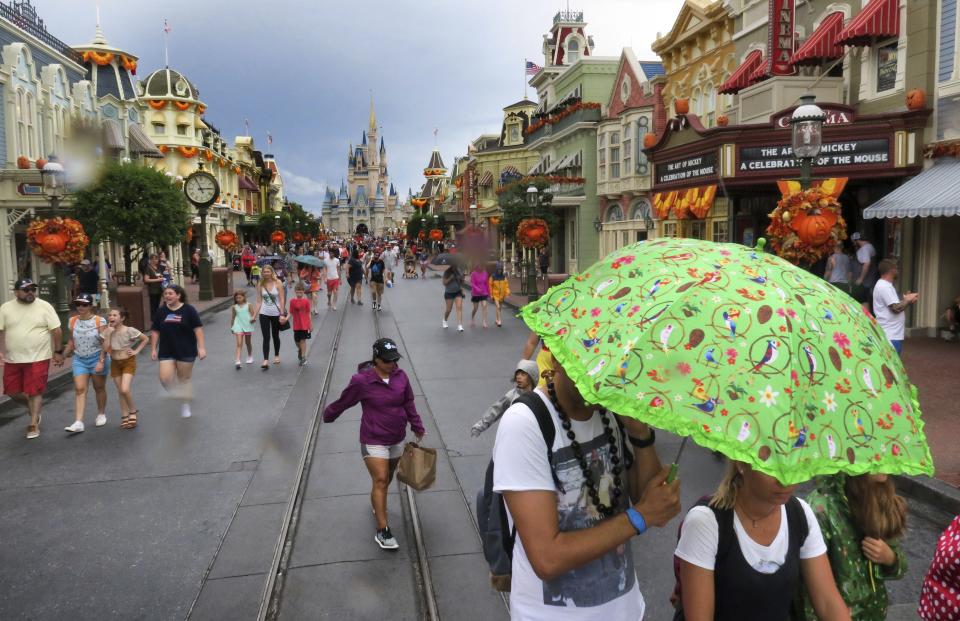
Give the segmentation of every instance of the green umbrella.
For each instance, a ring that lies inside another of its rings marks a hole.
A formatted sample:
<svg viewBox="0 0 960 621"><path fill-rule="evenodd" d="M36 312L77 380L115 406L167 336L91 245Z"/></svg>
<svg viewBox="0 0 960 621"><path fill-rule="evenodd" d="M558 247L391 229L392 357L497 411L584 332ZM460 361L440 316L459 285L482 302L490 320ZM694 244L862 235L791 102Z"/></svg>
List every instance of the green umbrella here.
<svg viewBox="0 0 960 621"><path fill-rule="evenodd" d="M869 472L933 474L933 463L925 438L915 389L909 382L901 362L879 326L853 299L823 280L771 254L744 246L685 239L659 239L621 248L585 271L550 289L541 299L522 308L522 318L544 341L588 401L686 437L790 484L841 471L856 475Z"/></svg>
<svg viewBox="0 0 960 621"><path fill-rule="evenodd" d="M295 258L296 262L316 267L321 267L324 265L322 260L315 256L311 255L300 255Z"/></svg>

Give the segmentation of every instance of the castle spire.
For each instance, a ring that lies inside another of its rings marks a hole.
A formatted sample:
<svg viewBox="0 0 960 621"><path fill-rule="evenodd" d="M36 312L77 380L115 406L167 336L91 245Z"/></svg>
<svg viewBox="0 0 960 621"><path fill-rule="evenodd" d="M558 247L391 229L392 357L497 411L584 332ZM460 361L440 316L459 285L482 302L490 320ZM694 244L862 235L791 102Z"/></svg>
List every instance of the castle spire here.
<svg viewBox="0 0 960 621"><path fill-rule="evenodd" d="M370 102L370 110L369 127L372 133L376 131L376 118L375 113L373 96L371 91Z"/></svg>

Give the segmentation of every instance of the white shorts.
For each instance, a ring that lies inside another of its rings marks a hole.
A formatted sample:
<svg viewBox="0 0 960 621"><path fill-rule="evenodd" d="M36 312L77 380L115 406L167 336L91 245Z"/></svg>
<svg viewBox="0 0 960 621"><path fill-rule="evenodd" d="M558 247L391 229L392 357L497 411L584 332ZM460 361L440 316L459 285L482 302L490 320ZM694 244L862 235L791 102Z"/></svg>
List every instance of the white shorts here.
<svg viewBox="0 0 960 621"><path fill-rule="evenodd" d="M390 460L400 458L404 449L404 444L386 445L373 445L361 443L361 453L364 459L371 457L381 459L386 459Z"/></svg>

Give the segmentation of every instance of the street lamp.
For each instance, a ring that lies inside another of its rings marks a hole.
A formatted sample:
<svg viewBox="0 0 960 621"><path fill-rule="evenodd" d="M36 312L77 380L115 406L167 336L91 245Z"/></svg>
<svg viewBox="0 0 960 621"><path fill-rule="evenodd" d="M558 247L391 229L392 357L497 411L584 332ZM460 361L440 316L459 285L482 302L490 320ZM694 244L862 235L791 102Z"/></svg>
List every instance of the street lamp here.
<svg viewBox="0 0 960 621"><path fill-rule="evenodd" d="M44 196L49 200L53 216L56 217L61 201L66 194L65 171L63 165L58 162L56 156L50 155L47 162L41 169L42 186ZM54 269L55 281L55 309L62 327L67 326L69 315L69 308L67 300L67 293L65 283L65 265L56 264ZM64 329L64 338L68 335Z"/></svg>
<svg viewBox="0 0 960 621"><path fill-rule="evenodd" d="M527 276L528 304L536 301L539 297L538 289L536 279L536 255L534 249L528 249ZM538 208L540 203L540 195L539 191L535 185L531 184L526 191L526 202L531 211L530 217L536 217Z"/></svg>
<svg viewBox="0 0 960 621"><path fill-rule="evenodd" d="M280 222L280 215L275 215L274 218L275 222L274 231L275 231L279 230ZM279 254L279 244L275 242L275 254Z"/></svg>
<svg viewBox="0 0 960 621"><path fill-rule="evenodd" d="M791 116L790 122L792 129L792 146L794 157L799 160L801 173L801 189L805 190L809 188L811 184L813 162L820 153L822 142L822 134L823 126L826 120L826 114L820 107L815 104L815 95L808 93L800 97L800 103Z"/></svg>
<svg viewBox="0 0 960 621"><path fill-rule="evenodd" d="M599 217L595 217L593 224L594 228L597 233L601 232L603 228L603 224L600 220Z"/></svg>

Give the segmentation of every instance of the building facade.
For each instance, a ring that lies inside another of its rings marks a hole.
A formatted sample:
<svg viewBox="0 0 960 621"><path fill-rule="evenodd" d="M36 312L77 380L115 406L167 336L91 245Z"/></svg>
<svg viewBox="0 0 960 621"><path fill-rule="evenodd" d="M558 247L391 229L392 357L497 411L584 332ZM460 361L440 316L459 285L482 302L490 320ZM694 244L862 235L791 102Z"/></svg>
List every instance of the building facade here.
<svg viewBox="0 0 960 621"><path fill-rule="evenodd" d="M598 124L596 173L600 212L600 255L604 256L624 245L656 236L650 192L652 176L652 168L643 149L646 135L662 133L666 122L666 114L662 97L663 83L650 82L665 73L661 62L639 62L631 48L625 48L621 55L615 81L605 105L603 120Z"/></svg>

